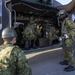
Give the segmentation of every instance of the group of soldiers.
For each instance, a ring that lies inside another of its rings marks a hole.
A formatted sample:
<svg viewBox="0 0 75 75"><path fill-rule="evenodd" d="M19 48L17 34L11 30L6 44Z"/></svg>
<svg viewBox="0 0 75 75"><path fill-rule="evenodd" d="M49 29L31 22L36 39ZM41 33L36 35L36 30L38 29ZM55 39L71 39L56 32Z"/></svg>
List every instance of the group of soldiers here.
<svg viewBox="0 0 75 75"><path fill-rule="evenodd" d="M46 32L47 28L45 28L46 26L45 25L37 24L36 23L33 17L31 17L27 26L24 27L23 25L19 25L15 30L16 30L18 35L17 38L17 45L19 46L23 45L21 46L25 48L25 49L36 48L36 46L40 46L38 44L38 39L40 38L44 38L51 39L53 37L51 32L49 30L49 32L47 35ZM20 39L22 40L19 40Z"/></svg>
<svg viewBox="0 0 75 75"><path fill-rule="evenodd" d="M5 28L2 32L2 37L4 42L0 47L0 75L32 75L32 73L29 65L24 53L18 46L14 45L16 43L16 39L17 35L14 29L12 28ZM75 41L75 23L71 21L66 11L64 10L60 10L57 15L58 15L58 18L59 16L61 20L62 19L61 35L61 37L59 37L59 40L62 41L62 46L64 53L64 61L60 62L61 65L68 65L68 67L66 67L65 66L64 71L71 72L69 71L73 71L75 70L74 63L75 65L74 57L73 53L74 55L74 51L75 47L74 49ZM31 38L29 32L28 34L24 33L25 34L23 37L25 37L24 41L25 40L28 39L28 38L32 40L36 38L34 34ZM34 30L31 30L31 28L34 29L31 25L30 28L30 33L35 34L37 34L32 32ZM27 28L25 31L26 32L28 32ZM29 25L33 24L35 24L30 22L31 24ZM28 35L27 39L26 36L25 35Z"/></svg>
<svg viewBox="0 0 75 75"><path fill-rule="evenodd" d="M75 24L70 18L68 14L65 10L60 10L57 15L60 20L62 20L61 27L61 37L59 37L59 41L62 41L62 46L64 53L64 61L60 62L61 65L70 65L67 67L63 69L66 71L71 71L75 70L74 65L75 61L74 63L74 54L73 56L74 52L75 46L74 48L75 42ZM34 22L33 18L31 18L29 23L28 26L24 29L23 34L23 41L22 39L23 43L25 40L26 42L25 46L28 47L27 44L28 46L30 42L30 45L32 42L34 48L35 46L35 42L37 39L37 27L35 21ZM48 32L48 34L45 30L46 29L47 30L45 27L44 31L45 31L45 35L42 37L46 36L46 38L48 38L50 40L52 40L50 39L54 37L53 36L52 32ZM28 40L29 43L27 43ZM51 44L51 41L50 42Z"/></svg>

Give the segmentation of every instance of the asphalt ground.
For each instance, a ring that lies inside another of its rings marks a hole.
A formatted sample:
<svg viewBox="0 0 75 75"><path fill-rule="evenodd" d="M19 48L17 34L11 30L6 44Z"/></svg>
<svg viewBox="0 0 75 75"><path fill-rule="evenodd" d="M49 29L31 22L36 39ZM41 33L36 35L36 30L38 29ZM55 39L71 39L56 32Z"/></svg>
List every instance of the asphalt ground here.
<svg viewBox="0 0 75 75"><path fill-rule="evenodd" d="M37 51L27 54L26 53L27 60L28 58L29 64L30 66L32 71L32 75L75 75L75 71L69 72L65 72L63 69L67 66L63 66L58 63L64 59L63 56L63 51L61 47L59 48L50 49L42 51L35 52ZM74 54L75 56L75 53Z"/></svg>

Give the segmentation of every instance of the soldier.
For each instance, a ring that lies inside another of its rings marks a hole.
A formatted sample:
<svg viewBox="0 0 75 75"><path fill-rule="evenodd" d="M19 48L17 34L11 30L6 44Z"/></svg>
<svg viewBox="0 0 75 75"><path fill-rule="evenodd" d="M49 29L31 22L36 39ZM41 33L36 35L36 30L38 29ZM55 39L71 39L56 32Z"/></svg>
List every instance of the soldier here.
<svg viewBox="0 0 75 75"><path fill-rule="evenodd" d="M17 35L15 31L11 28L5 28L2 32L2 36L4 43L4 44L0 46L0 75L32 75L31 70L29 66L26 58L24 52L22 52L22 51L19 47L14 45L16 42L16 37Z"/></svg>
<svg viewBox="0 0 75 75"><path fill-rule="evenodd" d="M60 10L58 13L59 18L62 19L63 23L62 21L62 27L61 32L62 34L60 40L62 40L62 46L64 53L64 61L60 62L61 65L68 65L68 67L65 67L64 70L68 72L73 71L75 70L74 65L75 61L74 60L74 54L73 56L74 52L74 48L75 38L75 23L73 23L69 17L67 12L64 10Z"/></svg>
<svg viewBox="0 0 75 75"><path fill-rule="evenodd" d="M33 17L31 17L30 20L29 24L28 24L24 30L23 35L23 40L26 41L31 41L31 46L34 47L35 47L36 35L37 35L36 32L36 27L35 23L33 19Z"/></svg>

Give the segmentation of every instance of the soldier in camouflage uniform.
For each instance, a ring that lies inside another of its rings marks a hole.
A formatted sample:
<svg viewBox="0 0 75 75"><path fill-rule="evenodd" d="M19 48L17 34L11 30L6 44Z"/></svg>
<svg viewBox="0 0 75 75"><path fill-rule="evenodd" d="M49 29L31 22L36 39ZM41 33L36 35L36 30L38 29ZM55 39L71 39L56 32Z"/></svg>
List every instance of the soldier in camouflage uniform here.
<svg viewBox="0 0 75 75"><path fill-rule="evenodd" d="M31 46L34 47L36 39L36 34L37 36L36 31L36 27L35 23L33 19L33 17L31 17L30 20L29 24L28 24L24 30L23 35L23 40L26 41L26 40L31 41Z"/></svg>
<svg viewBox="0 0 75 75"><path fill-rule="evenodd" d="M11 28L5 28L2 33L2 37L4 41L4 44L0 46L0 75L32 75L31 70L29 66L26 58L25 55L19 47L14 45L16 42L16 36L17 36L15 31Z"/></svg>
<svg viewBox="0 0 75 75"><path fill-rule="evenodd" d="M75 22L74 24L68 16L67 12L64 10L60 10L58 13L58 14L60 18L60 19L64 20L62 23L62 31L61 29L62 37L61 35L62 43L62 47L64 51L64 61L60 62L61 65L67 65L69 66L63 69L68 72L73 71L75 70L74 65L75 61L74 60L74 51L75 37Z"/></svg>

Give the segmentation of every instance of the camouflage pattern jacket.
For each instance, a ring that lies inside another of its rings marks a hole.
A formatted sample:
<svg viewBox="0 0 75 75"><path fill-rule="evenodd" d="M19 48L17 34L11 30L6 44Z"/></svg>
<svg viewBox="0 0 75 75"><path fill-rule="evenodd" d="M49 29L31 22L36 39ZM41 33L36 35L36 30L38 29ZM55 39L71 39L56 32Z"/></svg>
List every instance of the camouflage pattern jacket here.
<svg viewBox="0 0 75 75"><path fill-rule="evenodd" d="M26 40L32 40L36 39L36 34L35 36L36 32L35 29L35 25L28 25L25 29L23 33L23 39Z"/></svg>
<svg viewBox="0 0 75 75"><path fill-rule="evenodd" d="M75 23L73 22L68 18L67 18L63 21L62 26L62 35L63 37L65 33L66 34L70 37L66 39L64 43L67 47L73 47L73 45L75 42Z"/></svg>
<svg viewBox="0 0 75 75"><path fill-rule="evenodd" d="M20 48L11 44L4 44L0 46L0 75L32 75L31 70L29 66L26 58L25 55Z"/></svg>

